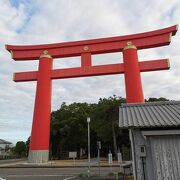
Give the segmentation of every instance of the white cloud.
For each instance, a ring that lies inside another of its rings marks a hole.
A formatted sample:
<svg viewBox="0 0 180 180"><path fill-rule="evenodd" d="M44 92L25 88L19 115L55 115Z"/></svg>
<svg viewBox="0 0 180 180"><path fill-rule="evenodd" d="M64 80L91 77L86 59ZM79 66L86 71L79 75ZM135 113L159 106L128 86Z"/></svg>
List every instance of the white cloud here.
<svg viewBox="0 0 180 180"><path fill-rule="evenodd" d="M38 69L38 61L34 61L16 62L11 59L10 54L4 49L4 44L16 44L18 45L50 43L105 37L144 32L166 27L179 23L180 9L180 2L176 0L171 1L167 0L152 1L146 0L135 1L103 0L93 0L89 1L79 0L58 0L46 1L46 3L42 0L20 0L17 4L7 0L0 0L0 54L1 58L0 71L0 137L8 140L17 141L22 135L24 140L29 136L31 127L33 113L36 84L35 82L18 83L12 82L12 76L13 72L34 70ZM54 110L60 107L60 104L64 101L68 103L77 102L97 102L100 97L108 97L114 94L125 97L124 79L123 75L114 75L110 76L93 77L59 80L53 81L52 109ZM163 58L170 58L171 68L169 71L165 71L142 73L143 86L145 98L152 97L165 97L171 99L180 99L179 89L180 79L180 60L179 62L180 54L179 48L180 44L179 31L176 36L172 38L172 42L170 46L139 51L139 60L145 60ZM103 64L116 62L122 62L122 54L117 55L103 55L99 58L94 56L93 64ZM78 66L80 65L78 58L66 58L54 60L54 68ZM20 133L16 136L17 130ZM13 136L18 137L14 140Z"/></svg>

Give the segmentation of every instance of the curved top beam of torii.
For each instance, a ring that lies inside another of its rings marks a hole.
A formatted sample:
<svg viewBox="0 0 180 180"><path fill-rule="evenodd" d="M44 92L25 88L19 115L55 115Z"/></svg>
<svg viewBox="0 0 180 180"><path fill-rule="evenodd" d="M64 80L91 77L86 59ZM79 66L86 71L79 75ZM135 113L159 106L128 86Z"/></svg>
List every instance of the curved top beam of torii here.
<svg viewBox="0 0 180 180"><path fill-rule="evenodd" d="M54 44L36 45L17 46L15 45L6 45L6 49L11 52L12 56L13 59L17 61L30 60L38 60L40 56L44 50L48 50L49 54L54 58L67 57L77 56L81 56L82 54L87 52L91 54L99 54L106 53L121 52L125 46L128 41L131 41L139 50L142 49L158 47L168 45L171 41L171 36L173 36L176 34L178 27L179 26L175 25L170 27L162 29L149 32L142 33L130 35L121 36L106 38L95 39L70 42L58 43Z"/></svg>

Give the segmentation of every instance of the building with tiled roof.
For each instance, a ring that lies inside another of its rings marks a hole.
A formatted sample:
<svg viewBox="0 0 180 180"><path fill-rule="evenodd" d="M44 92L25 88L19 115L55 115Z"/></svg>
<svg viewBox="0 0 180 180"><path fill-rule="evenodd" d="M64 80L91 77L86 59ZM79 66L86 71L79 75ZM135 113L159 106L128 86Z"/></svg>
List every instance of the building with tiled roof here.
<svg viewBox="0 0 180 180"><path fill-rule="evenodd" d="M119 127L129 129L131 143L133 162L133 172L135 180L142 180L146 179L151 180L165 179L180 180L180 101L168 101L166 102L159 102L135 104L124 104L120 107L119 116Z"/></svg>

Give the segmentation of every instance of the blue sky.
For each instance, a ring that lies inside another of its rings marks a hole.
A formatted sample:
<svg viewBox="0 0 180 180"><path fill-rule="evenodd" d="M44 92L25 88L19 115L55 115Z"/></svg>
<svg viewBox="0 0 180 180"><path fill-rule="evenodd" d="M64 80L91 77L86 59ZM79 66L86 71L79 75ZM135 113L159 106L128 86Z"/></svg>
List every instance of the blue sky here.
<svg viewBox="0 0 180 180"><path fill-rule="evenodd" d="M144 32L159 29L178 24L180 20L180 0L174 0L171 1L167 0L138 0L140 1L112 0L94 0L89 1L85 0L53 0L49 1L39 0L0 0L0 54L1 58L0 73L0 139L5 139L14 143L19 140L26 140L31 132L34 103L34 99L36 87L36 82L32 82L16 83L12 81L12 74L15 72L34 70L38 69L38 61L16 62L12 60L10 55L5 49L4 44L26 45L31 44L56 43L60 42L96 38L116 36ZM52 110L58 109L62 102L70 103L75 102L97 102L100 97L108 97L114 94L125 98L124 79L123 75L112 75L110 76L93 77L59 80L53 81L52 104ZM142 80L145 98L154 97L165 97L169 99L180 100L180 53L179 49L180 45L180 35L178 31L176 36L172 38L172 42L170 46L139 51L139 59L149 59L170 58L171 70L165 71L142 73ZM122 62L122 53L115 53L113 54L93 56L93 65ZM54 60L53 68L76 67L80 65L80 57L74 58L64 58Z"/></svg>

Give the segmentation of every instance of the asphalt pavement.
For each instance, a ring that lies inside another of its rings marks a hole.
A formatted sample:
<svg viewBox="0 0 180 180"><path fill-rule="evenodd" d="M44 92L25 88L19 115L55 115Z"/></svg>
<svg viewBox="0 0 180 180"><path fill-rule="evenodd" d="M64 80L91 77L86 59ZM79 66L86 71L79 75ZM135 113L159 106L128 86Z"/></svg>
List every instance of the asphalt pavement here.
<svg viewBox="0 0 180 180"><path fill-rule="evenodd" d="M107 167L101 167L99 172L99 168L96 167L92 167L91 170L90 177L86 177L88 176L87 171L87 167L72 167L70 168L0 168L0 180L71 180L69 179L80 180L91 179L93 180L116 179L117 173L119 169L117 168L119 167L114 167L111 169ZM119 179L122 179L122 176L119 176Z"/></svg>
<svg viewBox="0 0 180 180"><path fill-rule="evenodd" d="M88 161L87 159L75 160L71 159L65 160L52 160L47 163L37 164L32 164L27 162L27 159L19 159L17 160L0 160L0 168L3 167L87 167L88 165ZM106 158L102 159L101 160L99 164L97 159L98 158L92 158L90 164L93 167L97 167L99 165L102 167L109 167L108 160ZM119 163L117 161L113 161L111 165L112 167L115 166L119 166Z"/></svg>
<svg viewBox="0 0 180 180"><path fill-rule="evenodd" d="M85 180L89 179L96 180L106 180L104 179L111 180L118 180L116 179L122 180L122 174L120 173L122 170L119 165L117 161L113 161L113 162L110 167L107 160L108 159L101 159L100 163L100 167L99 164L96 159L91 159L91 163L90 174L88 174L88 163L87 159L83 160L62 160L50 161L46 164L29 164L26 159L20 159L16 160L0 160L0 180L71 180L69 179L76 180ZM125 162L126 165L129 162Z"/></svg>

